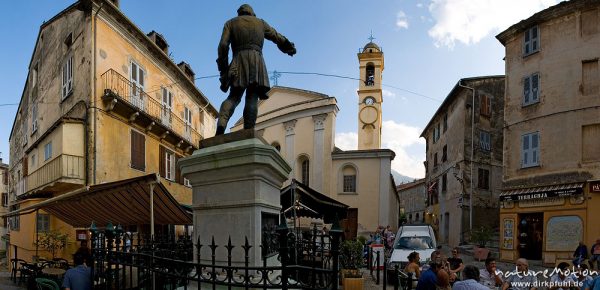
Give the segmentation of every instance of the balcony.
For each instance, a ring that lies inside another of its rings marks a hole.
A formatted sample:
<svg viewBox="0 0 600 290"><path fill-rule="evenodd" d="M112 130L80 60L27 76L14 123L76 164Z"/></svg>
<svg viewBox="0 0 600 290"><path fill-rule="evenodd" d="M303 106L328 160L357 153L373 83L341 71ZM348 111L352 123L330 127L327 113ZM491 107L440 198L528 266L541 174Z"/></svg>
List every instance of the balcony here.
<svg viewBox="0 0 600 290"><path fill-rule="evenodd" d="M160 138L179 147L188 152L194 149L198 149L199 142L203 137L192 125L182 119L178 116L168 107L151 97L139 87L114 70L110 69L101 75L104 92L102 99L104 102L106 111L120 116L145 129L146 133L152 133Z"/></svg>
<svg viewBox="0 0 600 290"><path fill-rule="evenodd" d="M48 162L41 167L27 175L23 181L23 186L27 189L22 193L29 193L33 191L58 192L71 190L79 187L85 183L85 164L84 157L65 154L62 154ZM23 191L17 190L18 194Z"/></svg>

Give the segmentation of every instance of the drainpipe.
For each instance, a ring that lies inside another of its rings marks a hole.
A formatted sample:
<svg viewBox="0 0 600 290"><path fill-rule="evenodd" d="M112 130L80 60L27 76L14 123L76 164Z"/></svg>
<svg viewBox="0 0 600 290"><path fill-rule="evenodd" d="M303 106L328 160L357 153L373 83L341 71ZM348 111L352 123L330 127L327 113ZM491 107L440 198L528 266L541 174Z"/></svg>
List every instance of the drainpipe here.
<svg viewBox="0 0 600 290"><path fill-rule="evenodd" d="M97 127L96 116L97 112L96 101L96 83L97 85L96 74L97 60L96 56L97 52L97 48L96 44L97 40L97 17L103 7L104 2L102 2L93 17L93 28L92 52L93 66L91 74L92 85L91 90L91 95L93 104L92 109L93 107L92 121L93 119L93 138L92 142L93 146L93 177L93 184L96 184L96 174L97 164L96 160L97 150L97 143L96 145L97 137Z"/></svg>
<svg viewBox="0 0 600 290"><path fill-rule="evenodd" d="M473 201L474 195L473 182L473 168L474 162L473 158L474 152L474 128L475 98L475 88L463 85L462 86L461 79L458 84L461 87L472 90L472 94L471 117L471 141L470 164L470 181L469 212L469 230L472 231L473 227Z"/></svg>

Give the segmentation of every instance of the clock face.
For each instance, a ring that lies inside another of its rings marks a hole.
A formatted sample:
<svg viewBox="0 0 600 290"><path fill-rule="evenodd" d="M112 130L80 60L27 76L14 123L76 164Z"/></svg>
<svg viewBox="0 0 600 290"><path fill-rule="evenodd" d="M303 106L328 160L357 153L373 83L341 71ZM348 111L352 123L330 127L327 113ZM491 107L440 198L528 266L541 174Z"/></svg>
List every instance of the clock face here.
<svg viewBox="0 0 600 290"><path fill-rule="evenodd" d="M366 105L373 105L375 103L375 99L371 97L366 97L364 101Z"/></svg>

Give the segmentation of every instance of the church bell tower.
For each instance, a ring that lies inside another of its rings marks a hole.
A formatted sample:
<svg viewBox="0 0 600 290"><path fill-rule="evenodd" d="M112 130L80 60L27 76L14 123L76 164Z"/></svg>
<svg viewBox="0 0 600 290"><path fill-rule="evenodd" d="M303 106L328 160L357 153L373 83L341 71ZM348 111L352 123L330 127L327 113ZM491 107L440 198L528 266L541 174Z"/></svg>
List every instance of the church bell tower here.
<svg viewBox="0 0 600 290"><path fill-rule="evenodd" d="M358 92L358 99L359 103L358 114L358 150L381 149L382 111L382 72L384 69L384 58L383 53L379 46L373 42L371 36L370 40L358 54L360 77Z"/></svg>

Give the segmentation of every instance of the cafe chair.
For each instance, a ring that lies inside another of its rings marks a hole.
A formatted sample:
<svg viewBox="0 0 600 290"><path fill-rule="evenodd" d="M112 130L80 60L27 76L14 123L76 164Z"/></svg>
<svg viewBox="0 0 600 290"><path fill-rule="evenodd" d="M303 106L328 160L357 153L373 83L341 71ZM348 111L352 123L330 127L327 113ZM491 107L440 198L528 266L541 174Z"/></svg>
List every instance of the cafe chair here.
<svg viewBox="0 0 600 290"><path fill-rule="evenodd" d="M19 279L19 283L23 282L23 281L27 282L30 278L35 278L39 272L39 268L34 264L27 263L25 262L21 262L20 273Z"/></svg>
<svg viewBox="0 0 600 290"><path fill-rule="evenodd" d="M68 260L67 260L63 258L55 258L54 260L53 258L54 265L55 267L67 270L70 268L70 264L69 264Z"/></svg>
<svg viewBox="0 0 600 290"><path fill-rule="evenodd" d="M15 283L17 282L17 278L21 273L22 268L21 267L21 263L26 263L26 261L21 259L14 258L10 260L11 264L11 278Z"/></svg>
<svg viewBox="0 0 600 290"><path fill-rule="evenodd" d="M40 290L60 290L59 286L58 285L55 281L49 279L43 278L36 278L35 280L37 285L37 289Z"/></svg>

